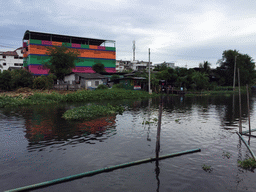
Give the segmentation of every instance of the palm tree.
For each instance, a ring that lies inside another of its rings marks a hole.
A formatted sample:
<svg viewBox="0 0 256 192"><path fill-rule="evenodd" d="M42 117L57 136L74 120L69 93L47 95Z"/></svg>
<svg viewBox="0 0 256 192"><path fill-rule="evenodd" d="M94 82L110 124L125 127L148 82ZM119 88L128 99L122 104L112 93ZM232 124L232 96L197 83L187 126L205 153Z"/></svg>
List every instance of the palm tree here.
<svg viewBox="0 0 256 192"><path fill-rule="evenodd" d="M206 73L209 73L211 69L210 66L211 65L208 61L204 61L204 62L199 64L199 68L204 69L202 71Z"/></svg>

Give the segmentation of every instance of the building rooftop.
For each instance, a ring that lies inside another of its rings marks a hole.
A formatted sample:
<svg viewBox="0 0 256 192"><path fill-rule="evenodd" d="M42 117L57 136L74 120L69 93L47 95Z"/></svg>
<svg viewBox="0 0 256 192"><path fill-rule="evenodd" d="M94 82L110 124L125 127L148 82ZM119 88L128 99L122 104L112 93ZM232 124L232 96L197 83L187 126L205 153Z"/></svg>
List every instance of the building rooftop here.
<svg viewBox="0 0 256 192"><path fill-rule="evenodd" d="M43 40L61 42L73 43L82 44L86 44L99 46L103 43L106 42L110 42L114 43L116 41L111 40L107 40L90 38L80 37L65 35L55 34L40 32L31 31L27 30L24 34L23 40L35 39L36 40Z"/></svg>
<svg viewBox="0 0 256 192"><path fill-rule="evenodd" d="M103 75L96 73L74 73L77 75L87 79L105 79L108 78Z"/></svg>

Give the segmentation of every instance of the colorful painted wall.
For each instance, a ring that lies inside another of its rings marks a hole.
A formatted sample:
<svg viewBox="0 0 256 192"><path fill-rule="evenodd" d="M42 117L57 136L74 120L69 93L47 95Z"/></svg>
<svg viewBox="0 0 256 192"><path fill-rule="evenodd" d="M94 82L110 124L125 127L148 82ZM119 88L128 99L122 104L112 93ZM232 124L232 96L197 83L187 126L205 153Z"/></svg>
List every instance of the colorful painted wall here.
<svg viewBox="0 0 256 192"><path fill-rule="evenodd" d="M87 73L94 73L92 66L97 63L101 63L104 64L106 72L116 72L116 52L115 47L109 47L90 45L78 44L70 43L66 43L51 41L37 40L33 39L29 39L28 41L23 43L23 66L28 68L34 75L41 75L48 74L48 69L43 68L43 63L47 62L49 59L47 52L47 46L60 46L64 45L71 49L76 49L79 54L79 61L76 62L76 68L72 72Z"/></svg>

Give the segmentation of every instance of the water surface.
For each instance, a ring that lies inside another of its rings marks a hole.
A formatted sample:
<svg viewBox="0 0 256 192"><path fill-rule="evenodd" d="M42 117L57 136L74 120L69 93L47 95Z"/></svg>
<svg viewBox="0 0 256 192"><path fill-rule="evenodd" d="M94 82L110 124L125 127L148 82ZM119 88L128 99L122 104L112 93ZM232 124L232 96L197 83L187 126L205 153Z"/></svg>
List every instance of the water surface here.
<svg viewBox="0 0 256 192"><path fill-rule="evenodd" d="M0 109L0 138L1 142L0 151L0 187L1 191L20 187L106 167L147 158L155 156L157 125L156 119L158 118L160 97L151 100L133 101L112 101L98 103L102 105L108 103L115 105L123 105L126 109L124 114L101 118L87 122L72 122L64 120L61 116L66 110L83 104L68 104ZM201 152L172 158L122 169L51 186L34 191L142 191L256 191L256 178L254 172L244 170L238 166L237 161L249 157L249 152L237 135L239 115L238 97L231 95L208 97L164 97L163 102L163 108L159 155L163 155L197 148L201 148ZM242 122L244 131L248 129L248 114L246 96L242 96ZM255 101L256 97L252 95L250 99L251 127L256 128ZM250 144L252 150L256 153L256 138L250 137ZM212 172L207 172L201 168L203 164L211 166ZM226 157L226 153L231 154L230 158ZM244 136L247 142L249 137Z"/></svg>

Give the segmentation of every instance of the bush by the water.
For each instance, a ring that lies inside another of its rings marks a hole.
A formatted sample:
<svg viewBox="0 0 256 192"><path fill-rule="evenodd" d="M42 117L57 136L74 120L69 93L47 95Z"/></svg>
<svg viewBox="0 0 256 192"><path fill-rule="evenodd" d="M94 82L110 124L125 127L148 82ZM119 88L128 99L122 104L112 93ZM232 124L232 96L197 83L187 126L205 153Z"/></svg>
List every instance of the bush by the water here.
<svg viewBox="0 0 256 192"><path fill-rule="evenodd" d="M11 71L7 70L3 71L0 75L0 89L3 90L8 90L15 89L23 87L27 87L32 88L33 82L33 76L28 70L24 69L18 69L20 70L15 70Z"/></svg>
<svg viewBox="0 0 256 192"><path fill-rule="evenodd" d="M93 105L87 105L71 109L65 112L62 117L68 120L90 120L115 114L122 114L122 113L124 110L124 108L120 106L113 106L109 104L106 105L106 106L91 104Z"/></svg>
<svg viewBox="0 0 256 192"><path fill-rule="evenodd" d="M97 90L104 89L108 89L108 86L106 85L101 84L95 89Z"/></svg>
<svg viewBox="0 0 256 192"><path fill-rule="evenodd" d="M53 75L51 74L47 76L43 75L38 77L34 79L33 84L33 88L36 89L49 89L53 87L54 79L57 78Z"/></svg>

